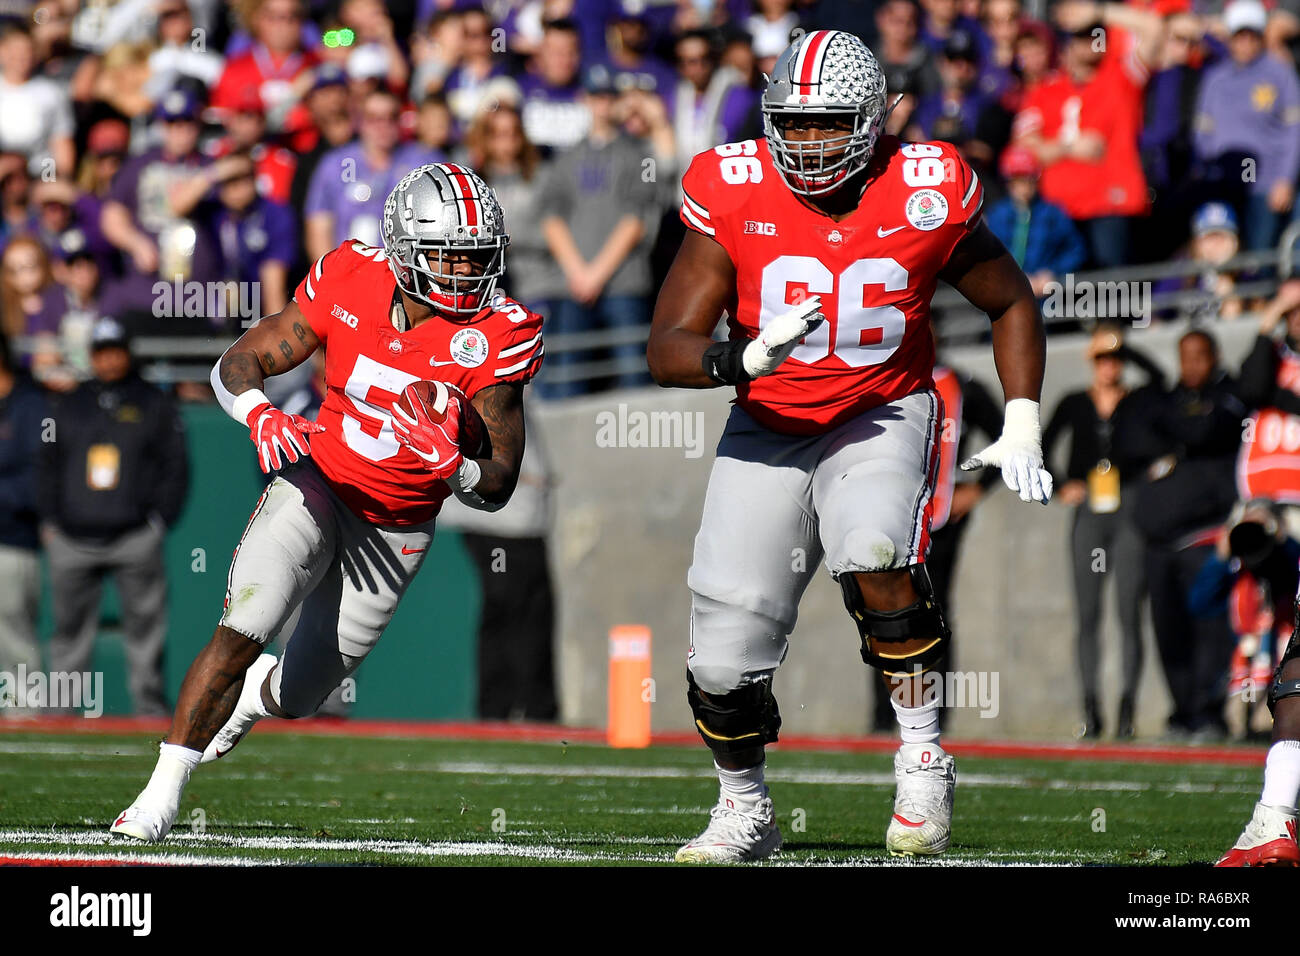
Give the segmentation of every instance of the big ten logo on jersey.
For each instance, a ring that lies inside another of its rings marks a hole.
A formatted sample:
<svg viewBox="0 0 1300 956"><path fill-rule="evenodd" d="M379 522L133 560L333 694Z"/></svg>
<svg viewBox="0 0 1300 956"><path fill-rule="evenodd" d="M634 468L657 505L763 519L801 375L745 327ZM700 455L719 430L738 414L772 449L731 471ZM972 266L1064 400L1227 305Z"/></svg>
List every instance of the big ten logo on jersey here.
<svg viewBox="0 0 1300 956"><path fill-rule="evenodd" d="M767 236L777 236L777 231L775 223L769 222L746 220L744 224L744 234L755 234Z"/></svg>
<svg viewBox="0 0 1300 956"><path fill-rule="evenodd" d="M915 188L935 186L943 182L955 182L957 175L957 162L953 156L944 157L942 147L921 143L907 143L900 148L900 154L906 157L902 165L902 174L906 185Z"/></svg>
<svg viewBox="0 0 1300 956"><path fill-rule="evenodd" d="M776 258L762 270L759 331L772 319L810 295L821 295L821 311L827 320L809 333L791 354L791 358L809 364L817 363L834 355L849 367L860 368L885 363L902 343L906 327L906 314L892 304L868 304L877 285L886 293L900 292L908 288L909 271L893 258L864 258L851 263L836 276L817 257L785 254Z"/></svg>
<svg viewBox="0 0 1300 956"><path fill-rule="evenodd" d="M343 409L342 435L349 448L366 459L379 462L397 455L400 449L393 430L391 409L406 386L420 380L419 376L379 363L364 355L359 355L344 388L344 394L347 400Z"/></svg>
<svg viewBox="0 0 1300 956"><path fill-rule="evenodd" d="M722 158L719 166L720 174L724 182L734 185L746 183L758 183L762 181L763 172L760 161L755 157L757 153L757 142L751 139L742 142L725 144L715 147L714 152Z"/></svg>
<svg viewBox="0 0 1300 956"><path fill-rule="evenodd" d="M332 315L341 321L350 328L355 329L358 327L358 317L344 309L340 306L336 304L332 308Z"/></svg>

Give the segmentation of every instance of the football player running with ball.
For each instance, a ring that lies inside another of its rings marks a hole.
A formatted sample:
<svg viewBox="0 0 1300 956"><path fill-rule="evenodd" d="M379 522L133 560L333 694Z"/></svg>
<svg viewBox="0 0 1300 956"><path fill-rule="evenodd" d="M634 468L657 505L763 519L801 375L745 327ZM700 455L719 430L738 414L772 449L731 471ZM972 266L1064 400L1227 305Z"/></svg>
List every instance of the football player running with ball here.
<svg viewBox="0 0 1300 956"><path fill-rule="evenodd" d="M154 842L166 836L174 821L183 789L196 765L225 755L260 718L309 716L374 647L426 555L441 502L453 493L477 509L496 511L508 501L516 485L524 444L523 389L542 361L541 319L495 290L508 242L501 209L492 190L473 172L455 164L431 164L414 169L396 185L383 208L383 249L348 240L315 262L287 307L250 328L218 361L211 380L224 409L251 433L263 471L278 473L259 499L230 566L224 610L211 640L190 666L180 691L174 720L149 784L111 826L112 833ZM294 368L324 347L326 396L316 424L276 409L260 390L265 378ZM302 613L280 660L262 652L300 606Z"/></svg>
<svg viewBox="0 0 1300 956"><path fill-rule="evenodd" d="M780 719L771 679L785 656L799 601L822 554L860 635L863 659L888 677L903 740L895 758L896 795L885 843L892 855L937 854L948 848L955 776L953 758L939 746L938 701L923 698L920 674L941 664L950 635L924 565L944 412L934 386L929 304L939 278L947 280L991 319L993 351L1007 404L1001 437L961 467L999 466L1006 484L1025 501L1048 502L1052 481L1042 462L1038 403L1046 345L1039 311L1026 276L981 220L982 188L973 171L949 143L909 144L881 133L887 113L885 80L874 56L859 38L841 31L815 31L799 37L778 59L762 102L766 140L725 144L696 156L683 178L685 239L658 298L648 350L650 368L660 385L699 388L735 386L738 397L717 450L688 581L692 594L687 694L698 730L714 755L722 792L705 831L678 851L677 861L727 862L765 858L782 842L764 779L764 745L776 741ZM715 344L712 335L725 309L729 340Z"/></svg>

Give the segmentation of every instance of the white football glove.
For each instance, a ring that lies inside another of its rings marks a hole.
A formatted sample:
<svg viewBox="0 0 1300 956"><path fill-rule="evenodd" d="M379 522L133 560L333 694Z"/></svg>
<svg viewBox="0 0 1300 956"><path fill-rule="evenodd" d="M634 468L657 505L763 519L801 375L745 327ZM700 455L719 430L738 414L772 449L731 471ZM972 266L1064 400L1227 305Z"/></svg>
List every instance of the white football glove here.
<svg viewBox="0 0 1300 956"><path fill-rule="evenodd" d="M1005 484L1025 502L1033 500L1046 504L1051 496L1053 488L1052 476L1043 467L1039 403L1030 399L1018 398L1007 401L1002 432L998 440L962 463L959 467L966 472L989 466L1000 467Z"/></svg>
<svg viewBox="0 0 1300 956"><path fill-rule="evenodd" d="M825 319L821 313L819 296L812 295L789 311L775 317L762 329L757 338L748 344L743 351L742 360L745 371L754 379L771 373L786 359L797 346L802 338L818 327Z"/></svg>

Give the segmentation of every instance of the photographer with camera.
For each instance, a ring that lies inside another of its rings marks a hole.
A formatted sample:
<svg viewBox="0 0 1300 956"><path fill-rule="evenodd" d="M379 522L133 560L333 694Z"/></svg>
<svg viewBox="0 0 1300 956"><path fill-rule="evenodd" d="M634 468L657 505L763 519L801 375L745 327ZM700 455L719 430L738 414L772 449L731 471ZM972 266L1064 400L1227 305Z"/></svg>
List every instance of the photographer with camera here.
<svg viewBox="0 0 1300 956"><path fill-rule="evenodd" d="M1214 553L1206 559L1188 594L1188 606L1193 615L1208 616L1226 612L1237 642L1232 658L1227 691L1229 697L1240 696L1247 706L1243 737L1249 733L1251 717L1257 702L1262 703L1281 651L1291 630L1295 595L1300 572L1300 543L1287 535L1281 507L1270 499L1259 498L1238 502L1219 536Z"/></svg>

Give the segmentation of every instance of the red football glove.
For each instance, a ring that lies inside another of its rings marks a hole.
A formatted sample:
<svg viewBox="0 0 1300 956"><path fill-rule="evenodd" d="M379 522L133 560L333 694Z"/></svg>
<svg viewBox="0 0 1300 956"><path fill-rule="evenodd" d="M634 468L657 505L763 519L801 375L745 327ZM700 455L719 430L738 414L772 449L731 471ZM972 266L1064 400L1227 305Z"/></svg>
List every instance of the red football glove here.
<svg viewBox="0 0 1300 956"><path fill-rule="evenodd" d="M445 420L439 423L433 421L413 385L407 387L403 393L414 412L414 418L396 403L392 405L394 433L397 441L420 457L435 476L444 480L453 476L461 466L463 458L458 439L464 393L455 387L437 383L447 389Z"/></svg>
<svg viewBox="0 0 1300 956"><path fill-rule="evenodd" d="M310 454L310 447L307 435L326 431L325 426L308 420L300 416L286 413L268 402L258 406L249 413L247 423L250 429L250 438L257 447L259 462L262 471L267 474L280 469L286 460L291 464Z"/></svg>

